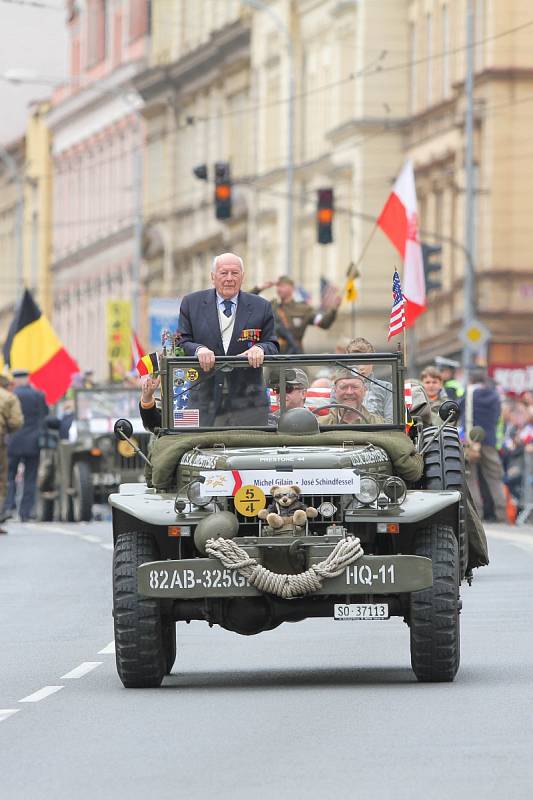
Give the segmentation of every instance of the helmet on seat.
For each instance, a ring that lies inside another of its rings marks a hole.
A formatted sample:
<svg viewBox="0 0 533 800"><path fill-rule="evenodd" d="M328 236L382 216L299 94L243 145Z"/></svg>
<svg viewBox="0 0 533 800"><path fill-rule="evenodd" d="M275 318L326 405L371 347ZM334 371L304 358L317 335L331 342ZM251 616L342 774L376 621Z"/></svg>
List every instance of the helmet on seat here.
<svg viewBox="0 0 533 800"><path fill-rule="evenodd" d="M320 432L319 424L317 418L309 409L303 408L294 408L287 411L280 416L278 424L278 432L289 434L315 434Z"/></svg>

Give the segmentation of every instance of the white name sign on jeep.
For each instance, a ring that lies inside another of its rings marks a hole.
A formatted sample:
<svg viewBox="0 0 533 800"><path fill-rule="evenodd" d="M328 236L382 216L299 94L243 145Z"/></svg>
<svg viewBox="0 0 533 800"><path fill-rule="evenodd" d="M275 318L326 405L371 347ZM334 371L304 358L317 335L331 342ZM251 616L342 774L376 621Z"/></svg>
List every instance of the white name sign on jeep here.
<svg viewBox="0 0 533 800"><path fill-rule="evenodd" d="M241 486L255 486L267 493L272 485L296 485L301 489L302 495L311 494L352 494L360 490L360 475L348 469L311 469L301 470L297 469L292 471L262 470L234 470L230 471L214 470L200 472L205 478L205 482L201 486L201 496L233 496Z"/></svg>

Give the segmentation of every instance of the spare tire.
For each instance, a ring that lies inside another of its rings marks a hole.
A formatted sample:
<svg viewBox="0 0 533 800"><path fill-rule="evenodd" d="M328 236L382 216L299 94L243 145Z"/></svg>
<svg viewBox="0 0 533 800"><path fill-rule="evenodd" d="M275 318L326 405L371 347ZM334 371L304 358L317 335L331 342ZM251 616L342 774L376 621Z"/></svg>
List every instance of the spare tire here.
<svg viewBox="0 0 533 800"><path fill-rule="evenodd" d="M440 433L430 445L424 455L424 471L421 483L423 488L434 490L455 490L461 493L458 524L456 532L459 548L459 566L461 580L465 575L468 563L468 537L466 531L465 517L466 499L466 482L463 447L460 440L457 428L450 426L445 426ZM422 446L434 435L437 429L434 425L423 430Z"/></svg>

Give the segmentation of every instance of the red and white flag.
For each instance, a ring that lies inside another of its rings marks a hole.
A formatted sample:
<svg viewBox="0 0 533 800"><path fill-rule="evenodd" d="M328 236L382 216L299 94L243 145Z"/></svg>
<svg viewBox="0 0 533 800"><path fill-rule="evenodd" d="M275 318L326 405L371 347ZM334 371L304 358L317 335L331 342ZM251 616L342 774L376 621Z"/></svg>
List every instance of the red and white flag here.
<svg viewBox="0 0 533 800"><path fill-rule="evenodd" d="M390 240L401 256L404 262L403 295L405 299L406 327L412 326L418 316L427 310L422 250L418 233L418 216L413 164L409 159L405 164L379 217L377 223Z"/></svg>
<svg viewBox="0 0 533 800"><path fill-rule="evenodd" d="M132 361L131 369L133 370L137 367L138 363L146 354L138 337L136 333L132 330L131 339Z"/></svg>

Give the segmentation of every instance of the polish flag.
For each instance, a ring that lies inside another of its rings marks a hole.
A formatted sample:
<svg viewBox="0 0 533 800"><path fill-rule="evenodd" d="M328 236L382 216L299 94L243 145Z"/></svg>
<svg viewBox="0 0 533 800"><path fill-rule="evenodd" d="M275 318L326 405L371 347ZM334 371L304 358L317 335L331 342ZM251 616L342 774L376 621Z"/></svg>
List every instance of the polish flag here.
<svg viewBox="0 0 533 800"><path fill-rule="evenodd" d="M418 214L413 165L411 160L407 160L395 183L392 191L377 221L377 225L381 228L398 251L404 262L404 270L402 289L405 300L406 327L412 326L418 316L427 310L422 250L418 233Z"/></svg>
<svg viewBox="0 0 533 800"><path fill-rule="evenodd" d="M134 371L138 363L146 354L142 345L135 331L132 331L131 338L131 345L132 357L131 362L132 364L131 369Z"/></svg>

